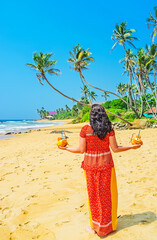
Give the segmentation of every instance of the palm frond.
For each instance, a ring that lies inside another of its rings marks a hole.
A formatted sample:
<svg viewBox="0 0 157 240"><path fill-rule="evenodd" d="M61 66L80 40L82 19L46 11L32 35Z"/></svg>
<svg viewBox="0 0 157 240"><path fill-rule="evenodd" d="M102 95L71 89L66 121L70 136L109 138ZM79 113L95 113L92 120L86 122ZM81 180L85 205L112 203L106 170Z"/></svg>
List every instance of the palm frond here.
<svg viewBox="0 0 157 240"><path fill-rule="evenodd" d="M26 63L24 64L32 68L33 69L38 70L36 66L32 64L28 63Z"/></svg>
<svg viewBox="0 0 157 240"><path fill-rule="evenodd" d="M137 49L134 44L130 41L127 41L127 43L136 49Z"/></svg>
<svg viewBox="0 0 157 240"><path fill-rule="evenodd" d="M45 71L45 73L48 72L46 73L58 75L61 74L60 70L58 69L56 69L52 68L54 69L49 69Z"/></svg>
<svg viewBox="0 0 157 240"><path fill-rule="evenodd" d="M113 51L116 46L117 46L118 42L118 41L112 46L111 51Z"/></svg>

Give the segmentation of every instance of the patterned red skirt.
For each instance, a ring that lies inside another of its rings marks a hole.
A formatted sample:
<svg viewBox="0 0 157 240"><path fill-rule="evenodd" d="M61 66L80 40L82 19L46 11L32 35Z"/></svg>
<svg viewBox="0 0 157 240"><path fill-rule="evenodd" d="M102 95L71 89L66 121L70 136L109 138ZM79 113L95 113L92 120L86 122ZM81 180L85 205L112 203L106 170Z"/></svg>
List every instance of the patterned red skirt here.
<svg viewBox="0 0 157 240"><path fill-rule="evenodd" d="M114 167L110 168L107 168L102 171L85 171L85 174L87 182L87 187L89 202L89 208L90 220L91 228L93 228L99 236L104 236L113 231L116 230L117 224L117 210L118 196L117 189L116 176Z"/></svg>

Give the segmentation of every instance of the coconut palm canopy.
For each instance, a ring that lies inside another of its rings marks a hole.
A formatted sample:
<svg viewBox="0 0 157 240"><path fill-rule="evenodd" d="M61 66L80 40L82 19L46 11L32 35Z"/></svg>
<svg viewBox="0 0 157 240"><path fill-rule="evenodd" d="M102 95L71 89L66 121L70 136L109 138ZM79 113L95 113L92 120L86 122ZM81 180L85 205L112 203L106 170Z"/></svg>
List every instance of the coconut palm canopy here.
<svg viewBox="0 0 157 240"><path fill-rule="evenodd" d="M41 52L39 54L36 52L34 52L33 57L34 63L36 64L26 63L26 65L37 71L37 75L38 79L39 80L41 84L43 84L41 80L41 77L44 81L44 77L46 73L58 75L61 73L59 69L54 68L54 65L58 62L55 60L49 60L52 58L53 54L54 53L45 53L45 54Z"/></svg>
<svg viewBox="0 0 157 240"><path fill-rule="evenodd" d="M68 60L68 62L72 64L71 68L75 70L75 71L82 72L82 70L87 69L88 69L88 67L90 63L90 62L94 61L94 58L89 55L93 54L89 51L89 49L86 50L81 47L79 43L77 46L73 47L73 50L69 52L70 56L71 56Z"/></svg>
<svg viewBox="0 0 157 240"><path fill-rule="evenodd" d="M132 41L137 40L138 40L138 38L134 36L132 36L132 32L133 33L137 31L134 29L128 29L126 28L127 24L126 20L124 23L123 21L120 25L116 24L115 27L114 31L113 29L113 34L111 38L115 43L113 46L111 50L112 50L119 44L123 46L125 49L125 45L126 43L130 45L132 46L130 47L136 48L134 44L133 45Z"/></svg>

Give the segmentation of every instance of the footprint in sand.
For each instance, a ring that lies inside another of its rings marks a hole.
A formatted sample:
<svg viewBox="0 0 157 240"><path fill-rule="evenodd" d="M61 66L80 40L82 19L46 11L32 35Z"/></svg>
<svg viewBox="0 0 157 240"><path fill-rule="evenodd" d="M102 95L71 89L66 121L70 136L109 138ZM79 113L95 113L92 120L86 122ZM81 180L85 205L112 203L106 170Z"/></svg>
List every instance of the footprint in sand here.
<svg viewBox="0 0 157 240"><path fill-rule="evenodd" d="M51 172L49 171L44 171L44 174L49 173Z"/></svg>
<svg viewBox="0 0 157 240"><path fill-rule="evenodd" d="M31 195L24 199L29 200L32 198L37 198L39 196L34 194L32 195Z"/></svg>
<svg viewBox="0 0 157 240"><path fill-rule="evenodd" d="M53 189L47 185L45 185L44 184L43 189Z"/></svg>
<svg viewBox="0 0 157 240"><path fill-rule="evenodd" d="M32 179L30 180L32 181L36 181L40 178L34 178Z"/></svg>

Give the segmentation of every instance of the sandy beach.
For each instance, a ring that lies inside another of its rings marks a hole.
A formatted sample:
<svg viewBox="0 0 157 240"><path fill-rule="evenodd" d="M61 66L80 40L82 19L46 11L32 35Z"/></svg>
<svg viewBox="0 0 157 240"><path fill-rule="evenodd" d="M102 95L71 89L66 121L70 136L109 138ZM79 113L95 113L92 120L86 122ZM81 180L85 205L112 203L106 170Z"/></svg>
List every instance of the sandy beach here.
<svg viewBox="0 0 157 240"><path fill-rule="evenodd" d="M64 125L50 127L32 131L33 132L19 134L12 138L4 139L0 140L0 163L1 167L0 186L0 240L30 240L34 239L43 240L95 240L100 239L96 234L91 236L85 229L89 222L86 184L83 171L80 167L83 159L83 154L74 154L64 151L59 150L56 145L58 137L62 128L64 129L67 136L70 147L76 146L79 141L79 136L80 128L85 124L77 124L73 125L69 123ZM118 216L118 230L106 236L108 240L124 240L128 239L141 240L156 240L157 238L157 168L157 150L156 146L157 138L157 129L143 129L141 133L144 144L140 149L127 151L122 153L112 153L116 169L119 195ZM137 130L124 130L115 132L119 145L128 145L131 137L132 133L137 133Z"/></svg>

